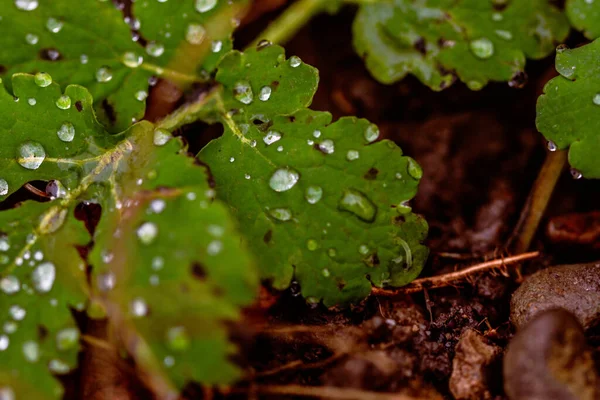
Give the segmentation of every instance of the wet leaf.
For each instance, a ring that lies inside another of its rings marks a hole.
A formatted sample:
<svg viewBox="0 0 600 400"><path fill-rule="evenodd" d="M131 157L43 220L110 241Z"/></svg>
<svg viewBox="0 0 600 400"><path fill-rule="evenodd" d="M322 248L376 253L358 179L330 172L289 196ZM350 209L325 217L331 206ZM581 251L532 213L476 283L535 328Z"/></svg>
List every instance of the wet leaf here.
<svg viewBox="0 0 600 400"><path fill-rule="evenodd" d="M318 72L294 56L286 59L282 47L265 45L244 53L232 52L223 59L216 77L223 87L215 96L216 118L224 125L225 131L222 137L208 144L199 155L200 159L211 166L219 198L226 202L237 217L250 247L257 256L263 279L271 281L276 288L285 289L294 277L300 282L303 294L311 304L323 300L327 306L359 301L370 293L371 284L400 286L409 282L419 274L427 256L427 249L421 244L428 229L425 220L412 213L407 203L415 194L422 171L415 161L402 155L400 148L388 140L378 141L379 129L362 118L344 118L332 123L331 114L307 109L317 88Z"/></svg>
<svg viewBox="0 0 600 400"><path fill-rule="evenodd" d="M539 131L550 141L549 146L550 150L563 149L569 149L569 162L573 168L572 173L575 178L583 176L587 178L600 178L600 165L597 160L597 156L600 150L600 115L600 43L598 39L589 44L572 50L561 47L557 50L556 63L556 69L562 75L549 81L544 88L544 94L538 98L536 123Z"/></svg>
<svg viewBox="0 0 600 400"><path fill-rule="evenodd" d="M441 90L452 84L456 76L471 89L479 90L490 81L508 81L511 86L521 86L525 80L524 71L526 58L537 59L547 56L554 48L555 43L564 40L569 29L565 16L547 0L486 1L476 0L429 0L418 2L403 0L394 0L361 6L354 22L353 30L354 46L358 54L365 59L367 67L376 79L384 83L394 83L410 73L434 90Z"/></svg>
<svg viewBox="0 0 600 400"><path fill-rule="evenodd" d="M193 1L161 3L157 1L137 2L134 11L139 13L138 19L127 17L110 1L87 1L79 4L69 0L54 0L49 2L5 0L0 27L0 69L4 78L12 76L16 72L47 72L64 87L69 84L85 85L95 98L95 107L101 121L115 132L123 131L135 120L142 119L149 88L149 79L153 76L161 76L183 86L206 79L197 73L196 68L206 60L205 68L211 70L218 59L230 45L228 38L233 30L232 23L222 24L224 16L237 16L243 6L221 2L210 12L201 13L193 8ZM213 52L211 45L212 40L221 41L222 50ZM196 35L188 35L187 27L197 24ZM185 37L195 37L193 45ZM155 22L164 20L164 26ZM207 27L202 35L201 27Z"/></svg>
<svg viewBox="0 0 600 400"><path fill-rule="evenodd" d="M257 281L248 253L240 245L240 238L225 206L213 198L206 170L191 158L181 140L147 122L140 122L119 135L110 135L94 117L91 96L85 88L71 84L62 94L58 83L38 86L39 76L16 74L11 83L18 102L4 88L0 93L0 162L1 178L7 188L0 199L4 199L28 181L50 181L46 190L54 199L46 203L26 202L20 207L0 213L0 276L3 291L0 295L3 323L11 323L10 311L15 304L28 312L10 340L8 350L0 351L0 386L14 392L17 398L60 398L60 386L48 375L55 359L60 361L59 372L67 372L73 367L78 348L78 335L68 352L57 354L55 337L63 330L74 327L68 305L83 309L89 296L84 263L75 246L86 246L92 239L84 227L95 226L94 247L89 259L92 269L92 291L96 316L102 308L118 329L128 349L140 368L162 378L177 391L190 379L209 383L226 383L239 373L227 359L236 349L228 340L229 323L238 319L239 307L252 301ZM74 209L93 206L101 208L100 220L85 223L76 219ZM15 279L19 280L19 290L14 295ZM66 95L73 107L64 107ZM137 318L145 305L145 318ZM155 260L159 257L163 260L160 268ZM26 99L36 99L34 106Z"/></svg>
<svg viewBox="0 0 600 400"><path fill-rule="evenodd" d="M594 39L600 37L600 2L593 0L567 0L565 7L567 16L574 27L579 30L583 31L584 35L590 39Z"/></svg>

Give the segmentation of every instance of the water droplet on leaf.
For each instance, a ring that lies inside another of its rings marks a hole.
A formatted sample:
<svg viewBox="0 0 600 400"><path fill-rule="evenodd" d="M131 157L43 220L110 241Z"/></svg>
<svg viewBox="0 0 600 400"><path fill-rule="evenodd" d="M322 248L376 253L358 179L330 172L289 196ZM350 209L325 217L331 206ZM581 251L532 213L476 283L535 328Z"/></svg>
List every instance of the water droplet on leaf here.
<svg viewBox="0 0 600 400"><path fill-rule="evenodd" d="M211 10L216 6L217 2L217 0L196 0L195 5L196 10L201 13L207 12Z"/></svg>
<svg viewBox="0 0 600 400"><path fill-rule="evenodd" d="M272 90L270 86L263 86L260 91L259 94L259 98L261 101L265 101L269 100L270 96L271 96Z"/></svg>
<svg viewBox="0 0 600 400"><path fill-rule="evenodd" d="M44 160L46 156L45 149L41 144L36 142L29 141L22 144L19 148L17 158L18 163L26 169L35 170L40 167Z"/></svg>
<svg viewBox="0 0 600 400"><path fill-rule="evenodd" d="M264 142L267 146L280 140L282 136L281 135L279 132L273 131L269 131L265 137L263 139Z"/></svg>
<svg viewBox="0 0 600 400"><path fill-rule="evenodd" d="M191 342L189 336L186 331L184 327L180 326L170 328L167 332L166 338L168 347L173 351L179 352L184 351L189 348Z"/></svg>
<svg viewBox="0 0 600 400"><path fill-rule="evenodd" d="M487 59L491 57L494 53L494 45L492 41L487 38L479 38L481 39L472 40L470 43L470 49L473 54L477 57L481 59Z"/></svg>
<svg viewBox="0 0 600 400"><path fill-rule="evenodd" d="M206 30L202 25L198 24L189 24L187 30L186 35L186 39L190 44L194 45L198 45L203 42L206 35Z"/></svg>
<svg viewBox="0 0 600 400"><path fill-rule="evenodd" d="M37 362L39 359L39 345L37 342L33 341L27 341L23 343L22 348L25 358L28 362L33 363Z"/></svg>
<svg viewBox="0 0 600 400"><path fill-rule="evenodd" d="M26 11L30 11L35 10L38 6L38 0L15 0L15 6L20 10Z"/></svg>
<svg viewBox="0 0 600 400"><path fill-rule="evenodd" d="M17 321L20 321L24 319L26 315L26 310L23 308L17 305L11 305L9 309L9 313L12 318Z"/></svg>
<svg viewBox="0 0 600 400"><path fill-rule="evenodd" d="M46 24L46 28L51 32L54 33L58 33L63 28L64 24L63 22L55 18L51 17L47 20Z"/></svg>
<svg viewBox="0 0 600 400"><path fill-rule="evenodd" d="M364 138L370 143L376 141L379 136L379 131L378 127L374 124L370 124L365 130L364 134Z"/></svg>
<svg viewBox="0 0 600 400"><path fill-rule="evenodd" d="M141 225L137 230L137 235L139 239L143 244L148 245L152 243L155 239L158 234L158 228L155 223L150 222L146 222Z"/></svg>
<svg viewBox="0 0 600 400"><path fill-rule="evenodd" d="M64 122L58 130L57 135L60 140L64 142L70 142L74 139L75 133L75 129L73 125L69 122Z"/></svg>
<svg viewBox="0 0 600 400"><path fill-rule="evenodd" d="M292 188L298 181L300 177L298 172L292 169L288 168L280 168L274 172L270 179L269 184L272 189L277 192L281 192L286 191Z"/></svg>
<svg viewBox="0 0 600 400"><path fill-rule="evenodd" d="M172 137L172 136L169 131L159 128L154 131L154 135L153 142L156 146L162 146L166 144Z"/></svg>
<svg viewBox="0 0 600 400"><path fill-rule="evenodd" d="M293 56L289 58L289 63L291 67L295 68L301 65L302 62L300 58L296 56Z"/></svg>
<svg viewBox="0 0 600 400"><path fill-rule="evenodd" d="M56 346L59 351L66 351L74 348L78 345L80 334L78 329L74 328L66 328L59 331L56 335Z"/></svg>
<svg viewBox="0 0 600 400"><path fill-rule="evenodd" d="M305 194L305 198L309 204L314 204L318 203L321 199L323 194L323 190L321 187L317 186L309 186L306 190Z"/></svg>
<svg viewBox="0 0 600 400"><path fill-rule="evenodd" d="M140 90L135 93L135 98L139 101L144 101L148 96L148 92L147 92L144 90Z"/></svg>
<svg viewBox="0 0 600 400"><path fill-rule="evenodd" d="M43 72L39 72L35 74L34 80L37 86L41 87L45 87L49 86L52 82L52 77L47 73Z"/></svg>
<svg viewBox="0 0 600 400"><path fill-rule="evenodd" d="M112 71L109 66L104 66L97 69L96 74L96 78L97 82L103 83L111 81L113 76Z"/></svg>
<svg viewBox="0 0 600 400"><path fill-rule="evenodd" d="M39 40L39 38L37 35L29 33L30 34L26 34L25 39L28 44L33 45L37 44Z"/></svg>
<svg viewBox="0 0 600 400"><path fill-rule="evenodd" d="M138 55L133 52L126 52L123 57L123 64L128 67L131 68L135 68L139 67L142 63L143 61L143 57Z"/></svg>
<svg viewBox="0 0 600 400"><path fill-rule="evenodd" d="M354 189L345 189L338 204L338 209L349 212L355 215L360 219L367 222L373 222L375 218L377 210L376 206L373 203L366 195L359 191Z"/></svg>
<svg viewBox="0 0 600 400"><path fill-rule="evenodd" d="M548 150L552 152L556 151L557 149L557 145L552 141L548 141L547 146Z"/></svg>
<svg viewBox="0 0 600 400"><path fill-rule="evenodd" d="M143 299L138 297L131 301L130 306L130 310L131 314L135 317L142 317L147 315L148 311L148 307L146 303Z"/></svg>
<svg viewBox="0 0 600 400"><path fill-rule="evenodd" d="M269 214L274 218L278 220L283 222L291 220L292 216L292 214L290 210L285 208L277 208L269 210Z"/></svg>
<svg viewBox="0 0 600 400"><path fill-rule="evenodd" d="M234 86L234 97L239 101L244 104L248 105L248 104L252 103L253 99L253 94L252 89L248 81L238 81Z"/></svg>
<svg viewBox="0 0 600 400"><path fill-rule="evenodd" d="M583 176L581 172L574 168L572 168L571 167L570 172L573 178L574 179L578 180L582 178Z"/></svg>
<svg viewBox="0 0 600 400"><path fill-rule="evenodd" d="M421 178L423 173L422 169L414 159L410 158L408 158L408 162L407 167L408 173L415 179L419 179Z"/></svg>
<svg viewBox="0 0 600 400"><path fill-rule="evenodd" d="M318 145L318 146L320 150L321 151L326 154L330 154L334 153L335 149L335 145L333 141L329 139L326 139Z"/></svg>
<svg viewBox="0 0 600 400"><path fill-rule="evenodd" d="M70 97L66 95L63 95L59 97L56 102L56 106L60 109L65 110L69 109L71 106L71 99Z"/></svg>
<svg viewBox="0 0 600 400"><path fill-rule="evenodd" d="M9 189L9 187L7 181L3 179L0 179L0 196L3 196L7 194Z"/></svg>
<svg viewBox="0 0 600 400"><path fill-rule="evenodd" d="M37 291L41 293L46 293L51 290L55 280L56 274L56 270L54 265L50 262L44 262L39 265L33 272L31 278L34 286Z"/></svg>
<svg viewBox="0 0 600 400"><path fill-rule="evenodd" d="M317 241L313 239L309 239L307 242L307 247L309 251L313 251L317 250L319 246Z"/></svg>
<svg viewBox="0 0 600 400"><path fill-rule="evenodd" d="M153 57L157 57L161 56L164 52L164 47L161 43L153 41L149 42L148 42L146 46L146 53Z"/></svg>

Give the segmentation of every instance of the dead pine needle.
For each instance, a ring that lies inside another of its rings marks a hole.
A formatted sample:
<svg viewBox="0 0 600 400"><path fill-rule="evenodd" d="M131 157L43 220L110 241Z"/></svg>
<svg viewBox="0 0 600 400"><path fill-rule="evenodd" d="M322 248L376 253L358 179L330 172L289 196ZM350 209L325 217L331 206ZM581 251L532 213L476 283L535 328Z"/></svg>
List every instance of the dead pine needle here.
<svg viewBox="0 0 600 400"><path fill-rule="evenodd" d="M440 275L418 279L403 287L395 289L372 288L372 294L379 296L391 296L399 294L415 293L427 289L432 289L449 286L460 280L467 280L474 274L495 269L502 268L508 265L517 264L522 262L539 256L539 252L529 252L513 256L489 261L477 264L458 271Z"/></svg>

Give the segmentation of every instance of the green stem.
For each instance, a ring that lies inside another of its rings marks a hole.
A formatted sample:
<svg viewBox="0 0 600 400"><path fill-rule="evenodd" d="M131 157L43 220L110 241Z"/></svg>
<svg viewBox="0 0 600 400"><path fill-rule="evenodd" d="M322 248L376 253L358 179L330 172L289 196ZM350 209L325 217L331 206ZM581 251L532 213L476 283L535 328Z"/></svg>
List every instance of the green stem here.
<svg viewBox="0 0 600 400"><path fill-rule="evenodd" d="M513 247L514 253L522 253L528 250L535 234L538 228L559 178L567 162L567 150L559 151L548 153L528 198L515 232Z"/></svg>
<svg viewBox="0 0 600 400"><path fill-rule="evenodd" d="M313 17L324 10L327 6L331 4L333 0L299 0L291 5L256 38L254 42L248 46L253 47L261 40L265 39L277 44L283 44L289 40Z"/></svg>

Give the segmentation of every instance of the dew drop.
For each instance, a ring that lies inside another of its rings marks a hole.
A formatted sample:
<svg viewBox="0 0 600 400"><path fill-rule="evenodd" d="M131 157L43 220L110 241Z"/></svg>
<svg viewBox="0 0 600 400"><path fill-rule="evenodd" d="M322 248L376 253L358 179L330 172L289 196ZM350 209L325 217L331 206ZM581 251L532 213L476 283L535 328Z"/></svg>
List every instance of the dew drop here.
<svg viewBox="0 0 600 400"><path fill-rule="evenodd" d="M313 251L317 250L319 246L317 241L313 239L309 239L307 242L307 248L309 251Z"/></svg>
<svg viewBox="0 0 600 400"><path fill-rule="evenodd" d="M46 156L45 149L41 144L36 142L29 141L24 143L19 146L17 160L20 165L26 169L35 170L40 167L44 160Z"/></svg>
<svg viewBox="0 0 600 400"><path fill-rule="evenodd" d="M154 131L154 135L153 142L156 146L162 146L166 144L172 137L172 136L169 131L159 128Z"/></svg>
<svg viewBox="0 0 600 400"><path fill-rule="evenodd" d="M37 102L35 98L30 98L28 99L28 103L31 107L32 106L36 105Z"/></svg>
<svg viewBox="0 0 600 400"><path fill-rule="evenodd" d="M269 131L265 137L263 139L264 143L268 146L280 140L282 136L279 132L275 131Z"/></svg>
<svg viewBox="0 0 600 400"><path fill-rule="evenodd" d="M288 168L280 168L274 172L270 179L269 184L272 189L277 192L283 192L289 190L296 185L300 177L298 172L292 169Z"/></svg>
<svg viewBox="0 0 600 400"><path fill-rule="evenodd" d="M294 68L295 68L301 65L302 62L300 58L296 56L293 56L289 58L289 65Z"/></svg>
<svg viewBox="0 0 600 400"><path fill-rule="evenodd" d="M492 16L492 20L496 22L498 22L503 20L503 15L500 13L493 13Z"/></svg>
<svg viewBox="0 0 600 400"><path fill-rule="evenodd" d="M28 362L33 363L37 362L39 358L39 345L37 342L33 341L27 341L23 343L22 348L25 358Z"/></svg>
<svg viewBox="0 0 600 400"><path fill-rule="evenodd" d="M51 290L55 280L56 274L56 270L54 264L50 262L45 262L40 264L39 264L33 272L31 278L35 289L40 293L46 293Z"/></svg>
<svg viewBox="0 0 600 400"><path fill-rule="evenodd" d="M56 101L56 105L59 109L66 110L70 108L71 106L71 99L70 97L66 95L61 95Z"/></svg>
<svg viewBox="0 0 600 400"><path fill-rule="evenodd" d="M57 135L60 140L64 142L70 142L74 139L75 133L75 129L73 125L69 122L64 122L58 130Z"/></svg>
<svg viewBox="0 0 600 400"><path fill-rule="evenodd" d="M367 255L370 251L370 250L367 245L363 244L359 246L358 251L359 253L363 255Z"/></svg>
<svg viewBox="0 0 600 400"><path fill-rule="evenodd" d="M284 150L283 146L278 146L277 149L278 152L282 152Z"/></svg>
<svg viewBox="0 0 600 400"><path fill-rule="evenodd" d="M190 344L190 339L184 327L179 326L168 329L166 336L167 346L173 351L179 352L184 351L189 348Z"/></svg>
<svg viewBox="0 0 600 400"><path fill-rule="evenodd" d="M272 90L270 86L263 86L260 91L259 94L259 98L261 101L265 101L269 100L270 96L271 96Z"/></svg>
<svg viewBox="0 0 600 400"><path fill-rule="evenodd" d="M34 80L37 86L41 87L45 87L49 86L52 82L53 81L51 76L47 73L43 72L39 72L35 74Z"/></svg>
<svg viewBox="0 0 600 400"><path fill-rule="evenodd" d="M115 287L116 281L115 275L111 272L106 272L106 273L98 275L97 281L98 287L98 288L102 292L107 292Z"/></svg>
<svg viewBox="0 0 600 400"><path fill-rule="evenodd" d="M195 3L195 8L198 12L202 13L207 12L213 9L217 4L217 0L196 0Z"/></svg>
<svg viewBox="0 0 600 400"><path fill-rule="evenodd" d="M557 146L553 141L548 141L547 143L547 147L549 151L554 152L556 151L558 147Z"/></svg>
<svg viewBox="0 0 600 400"><path fill-rule="evenodd" d="M329 248L327 253L329 257L333 258L337 256L337 250L334 248Z"/></svg>
<svg viewBox="0 0 600 400"><path fill-rule="evenodd" d="M410 158L408 158L407 169L409 174L415 179L419 179L421 178L423 173L422 169L414 159Z"/></svg>
<svg viewBox="0 0 600 400"><path fill-rule="evenodd" d="M7 238L1 237L0 238L0 251L7 251L10 249L10 245Z"/></svg>
<svg viewBox="0 0 600 400"><path fill-rule="evenodd" d="M583 176L581 172L574 168L571 168L570 171L572 177L577 180L581 179Z"/></svg>
<svg viewBox="0 0 600 400"><path fill-rule="evenodd" d="M251 179L251 175L246 173L244 176L244 177L246 180L250 180Z"/></svg>
<svg viewBox="0 0 600 400"><path fill-rule="evenodd" d="M257 144L256 140L252 140L250 143L250 146L254 148L254 146L255 148Z"/></svg>
<svg viewBox="0 0 600 400"><path fill-rule="evenodd" d="M164 266L164 260L162 257L156 256L158 257L154 257L152 261L152 269L156 271L161 270Z"/></svg>
<svg viewBox="0 0 600 400"><path fill-rule="evenodd" d="M274 218L278 220L283 222L291 220L292 216L292 214L290 210L285 208L277 208L269 210L269 215Z"/></svg>
<svg viewBox="0 0 600 400"><path fill-rule="evenodd" d="M80 334L78 329L74 328L66 328L59 331L56 335L56 348L60 351L66 351L74 348L78 345Z"/></svg>
<svg viewBox="0 0 600 400"><path fill-rule="evenodd" d="M335 145L333 141L329 139L326 139L318 145L318 146L320 150L321 151L326 154L330 154L334 153L335 149Z"/></svg>
<svg viewBox="0 0 600 400"><path fill-rule="evenodd" d="M253 94L252 89L248 81L238 81L234 86L234 97L239 101L244 104L248 105L248 104L252 103L253 99Z"/></svg>
<svg viewBox="0 0 600 400"><path fill-rule="evenodd" d="M0 179L0 196L3 196L7 194L9 189L9 187L7 181L3 179ZM2 239L0 239L0 244L2 241ZM2 250L1 247L0 250Z"/></svg>
<svg viewBox="0 0 600 400"><path fill-rule="evenodd" d="M157 57L161 56L164 52L164 47L161 43L153 41L149 42L148 42L146 46L146 53L153 57Z"/></svg>
<svg viewBox="0 0 600 400"><path fill-rule="evenodd" d="M17 305L11 305L9 309L9 313L12 318L16 321L20 321L24 319L26 315L26 310L23 308Z"/></svg>
<svg viewBox="0 0 600 400"><path fill-rule="evenodd" d="M169 368L173 366L175 362L174 358L171 356L165 356L163 362L165 366Z"/></svg>
<svg viewBox="0 0 600 400"><path fill-rule="evenodd" d="M213 53L217 53L221 51L223 46L223 42L219 40L217 41L212 41L211 44L211 50Z"/></svg>
<svg viewBox="0 0 600 400"><path fill-rule="evenodd" d="M5 333L10 334L14 333L17 329L18 328L18 324L17 323L12 321L9 321L5 323L3 327ZM1 400L3 398L1 397L0 397Z"/></svg>
<svg viewBox="0 0 600 400"><path fill-rule="evenodd" d="M139 67L142 63L143 61L143 57L138 55L133 52L125 52L123 56L123 64L128 67L131 68L135 68Z"/></svg>
<svg viewBox="0 0 600 400"><path fill-rule="evenodd" d="M146 222L141 225L137 230L137 235L139 239L143 244L148 245L152 243L155 239L158 234L158 227L154 223L150 222Z"/></svg>
<svg viewBox="0 0 600 400"><path fill-rule="evenodd" d="M325 267L322 271L322 273L323 277L327 277L326 278L330 277L330 271L326 268Z"/></svg>
<svg viewBox="0 0 600 400"><path fill-rule="evenodd" d="M259 51L264 49L272 45L272 42L268 40L264 39L263 39L259 41L256 46L256 50Z"/></svg>
<svg viewBox="0 0 600 400"><path fill-rule="evenodd" d="M187 26L186 39L190 44L194 45L198 45L203 42L206 35L206 30L202 25L198 24L191 24Z"/></svg>
<svg viewBox="0 0 600 400"><path fill-rule="evenodd" d="M27 11L31 11L35 10L38 6L38 0L15 0L15 6L20 10Z"/></svg>
<svg viewBox="0 0 600 400"><path fill-rule="evenodd" d="M360 156L359 152L356 150L348 150L347 154L346 155L346 159L349 161L353 161L359 158Z"/></svg>
<svg viewBox="0 0 600 400"><path fill-rule="evenodd" d="M370 143L373 142L378 139L380 132L379 133L379 128L374 124L370 124L365 130L364 134L364 138Z"/></svg>
<svg viewBox="0 0 600 400"><path fill-rule="evenodd" d="M49 31L53 33L57 33L60 32L64 25L64 22L52 17L49 17L46 23L46 27Z"/></svg>
<svg viewBox="0 0 600 400"><path fill-rule="evenodd" d="M139 101L144 101L148 96L148 92L147 92L144 90L140 90L135 93L135 98Z"/></svg>
<svg viewBox="0 0 600 400"><path fill-rule="evenodd" d="M510 31L502 30L497 30L495 31L496 35L503 39L508 40L512 40L513 36L511 32Z"/></svg>
<svg viewBox="0 0 600 400"><path fill-rule="evenodd" d="M0 351L5 351L8 347L10 343L10 340L8 336L6 335L0 335ZM2 391L0 391L0 394L2 394ZM3 399L1 396L0 399Z"/></svg>
<svg viewBox="0 0 600 400"><path fill-rule="evenodd" d="M316 130L313 132L313 136L316 138L319 138L321 136L321 132L320 130Z"/></svg>
<svg viewBox="0 0 600 400"><path fill-rule="evenodd" d="M314 204L318 203L321 199L323 194L323 190L321 187L317 186L309 186L306 190L305 194L305 198L309 204Z"/></svg>
<svg viewBox="0 0 600 400"><path fill-rule="evenodd" d="M373 222L375 218L377 210L376 206L373 203L366 195L359 191L354 189L345 189L338 204L338 209L349 212L355 215L360 219L367 222Z"/></svg>
<svg viewBox="0 0 600 400"><path fill-rule="evenodd" d="M111 68L107 66L101 66L96 72L96 81L101 83L105 83L111 81L113 76Z"/></svg>
<svg viewBox="0 0 600 400"><path fill-rule="evenodd" d="M164 200L160 199L154 199L150 204L150 209L153 213L158 214L159 214L164 210L166 206L166 202Z"/></svg>
<svg viewBox="0 0 600 400"><path fill-rule="evenodd" d="M494 45L492 41L487 38L479 38L481 39L472 40L469 45L472 53L477 57L481 59L487 59L491 57L494 53Z"/></svg>
<svg viewBox="0 0 600 400"><path fill-rule="evenodd" d="M135 317L142 317L147 315L148 311L148 307L146 303L143 299L138 297L138 298L133 299L130 304L130 310L131 314Z"/></svg>
<svg viewBox="0 0 600 400"><path fill-rule="evenodd" d="M593 98L593 102L595 105L599 105L600 107L600 93L596 93L598 94L595 94Z"/></svg>
<svg viewBox="0 0 600 400"><path fill-rule="evenodd" d="M37 44L39 40L39 38L37 35L29 33L30 34L26 34L25 39L28 44L33 45Z"/></svg>
<svg viewBox="0 0 600 400"><path fill-rule="evenodd" d="M48 369L52 372L56 374L65 374L69 372L70 368L68 364L61 360L57 359L52 359L48 364Z"/></svg>
<svg viewBox="0 0 600 400"><path fill-rule="evenodd" d="M215 241L211 241L207 247L207 254L213 256L218 254L222 251L223 247L223 243L219 240L213 240Z"/></svg>
<svg viewBox="0 0 600 400"><path fill-rule="evenodd" d="M235 159L234 157L230 157L229 161L231 162L229 163L232 163L236 160Z"/></svg>

